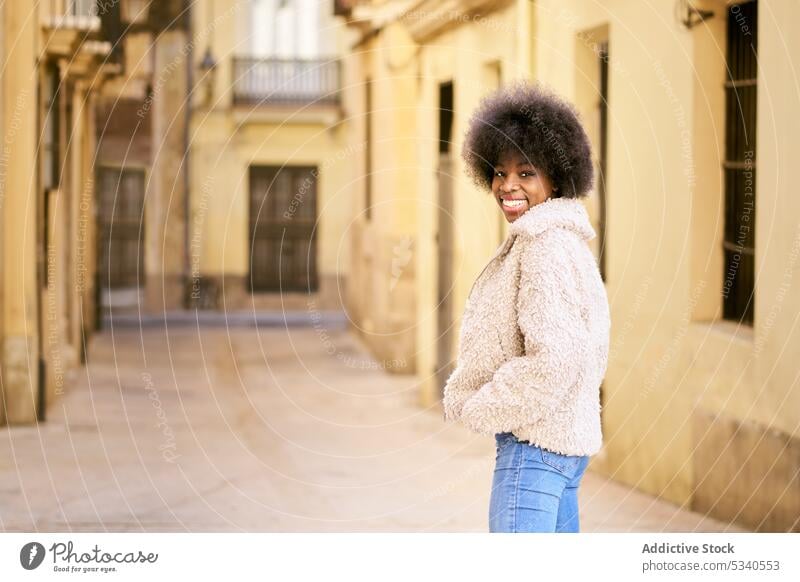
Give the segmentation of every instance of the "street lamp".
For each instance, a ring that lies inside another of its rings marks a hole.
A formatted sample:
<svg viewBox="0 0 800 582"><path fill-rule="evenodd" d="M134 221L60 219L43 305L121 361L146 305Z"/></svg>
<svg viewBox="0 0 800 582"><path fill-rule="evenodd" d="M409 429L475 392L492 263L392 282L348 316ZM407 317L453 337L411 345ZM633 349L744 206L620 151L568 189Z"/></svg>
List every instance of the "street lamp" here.
<svg viewBox="0 0 800 582"><path fill-rule="evenodd" d="M199 65L200 69L204 74L208 74L212 72L216 67L217 63L212 54L210 46L209 45L206 49L204 56Z"/></svg>
<svg viewBox="0 0 800 582"><path fill-rule="evenodd" d="M212 53L211 47L213 43L213 26L210 30L210 37L203 57L199 65L205 87L205 101L208 105L213 94L214 79L217 62ZM210 14L213 18L214 10L214 5L213 0L210 0L209 4Z"/></svg>

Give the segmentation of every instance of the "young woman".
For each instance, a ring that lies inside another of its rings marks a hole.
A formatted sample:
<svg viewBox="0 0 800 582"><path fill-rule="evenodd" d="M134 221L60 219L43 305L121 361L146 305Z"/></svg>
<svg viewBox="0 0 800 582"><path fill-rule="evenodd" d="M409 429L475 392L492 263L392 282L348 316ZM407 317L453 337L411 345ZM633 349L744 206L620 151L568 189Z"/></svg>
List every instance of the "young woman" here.
<svg viewBox="0 0 800 582"><path fill-rule="evenodd" d="M495 435L497 451L489 511L490 532L577 532L579 528L577 491L591 455L601 448L599 388L607 366L610 324L607 296L594 256L586 242L596 236L581 200L592 187L593 172L589 141L572 106L534 84L518 83L502 88L484 99L469 122L462 154L470 178L490 192L509 224L509 235L474 282L462 317L457 364L444 389L445 420L458 420L478 434Z"/></svg>

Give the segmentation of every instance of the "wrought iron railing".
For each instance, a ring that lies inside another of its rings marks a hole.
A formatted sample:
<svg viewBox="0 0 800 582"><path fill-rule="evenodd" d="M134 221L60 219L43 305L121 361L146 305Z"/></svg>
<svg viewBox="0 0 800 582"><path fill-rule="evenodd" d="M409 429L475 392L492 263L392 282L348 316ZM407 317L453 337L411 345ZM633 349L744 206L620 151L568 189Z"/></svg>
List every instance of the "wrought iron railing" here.
<svg viewBox="0 0 800 582"><path fill-rule="evenodd" d="M339 104L340 78L340 61L333 59L296 59L233 57L233 96L235 104Z"/></svg>
<svg viewBox="0 0 800 582"><path fill-rule="evenodd" d="M100 21L98 17L98 5L96 0L49 0L49 12L47 21L51 27L60 28L95 29L99 27Z"/></svg>

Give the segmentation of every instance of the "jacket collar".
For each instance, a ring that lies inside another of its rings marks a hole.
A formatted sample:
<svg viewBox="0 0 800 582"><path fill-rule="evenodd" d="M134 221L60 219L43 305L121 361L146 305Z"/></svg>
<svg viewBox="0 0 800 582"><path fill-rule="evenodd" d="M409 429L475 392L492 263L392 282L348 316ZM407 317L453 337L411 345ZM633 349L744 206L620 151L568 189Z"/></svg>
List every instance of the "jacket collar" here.
<svg viewBox="0 0 800 582"><path fill-rule="evenodd" d="M526 233L533 236L552 228L564 228L574 231L583 239L589 241L597 235L590 223L588 214L582 202L575 198L549 198L542 202L532 207L516 219L509 227L509 234L516 234Z"/></svg>
<svg viewBox="0 0 800 582"><path fill-rule="evenodd" d="M584 240L591 240L596 234L589 220L588 214L582 202L575 198L549 198L543 202L532 207L510 224L508 235L495 252L487 265L496 259L505 255L510 249L515 238L522 233L534 236L552 228L566 228L575 232Z"/></svg>

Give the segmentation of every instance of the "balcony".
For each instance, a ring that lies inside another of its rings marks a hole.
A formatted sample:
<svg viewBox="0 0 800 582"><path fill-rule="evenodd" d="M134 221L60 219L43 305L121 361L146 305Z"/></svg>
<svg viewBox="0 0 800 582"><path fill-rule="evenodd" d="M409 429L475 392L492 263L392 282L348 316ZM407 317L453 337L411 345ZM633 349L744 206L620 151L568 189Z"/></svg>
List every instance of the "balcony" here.
<svg viewBox="0 0 800 582"><path fill-rule="evenodd" d="M88 32L97 32L100 28L100 21L96 3L92 0L48 0L46 13L45 26L54 29L71 29Z"/></svg>
<svg viewBox="0 0 800 582"><path fill-rule="evenodd" d="M72 59L79 50L81 43L90 40L101 40L101 19L99 18L96 4L89 0L50 0L42 5L42 24L45 35L44 47L48 55Z"/></svg>
<svg viewBox="0 0 800 582"><path fill-rule="evenodd" d="M280 106L299 107L311 105L318 106L338 106L340 102L340 61L333 59L296 59L233 57L233 105L256 106Z"/></svg>

